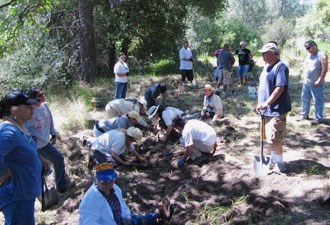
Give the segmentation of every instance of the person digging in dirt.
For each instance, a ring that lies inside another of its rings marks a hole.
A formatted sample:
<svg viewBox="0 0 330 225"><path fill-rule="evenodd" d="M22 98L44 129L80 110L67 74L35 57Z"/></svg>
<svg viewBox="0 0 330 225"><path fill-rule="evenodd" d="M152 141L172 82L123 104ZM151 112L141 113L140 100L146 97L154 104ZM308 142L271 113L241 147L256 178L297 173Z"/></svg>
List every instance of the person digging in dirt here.
<svg viewBox="0 0 330 225"><path fill-rule="evenodd" d="M79 207L79 225L154 225L158 224L158 219L162 219L166 220L170 218L170 200L167 196L163 199L161 207L150 213L139 215L133 214L131 213L122 196L122 192L119 186L115 184L116 179L118 176L110 163L101 163L96 168L96 177L95 182L88 190L82 200Z"/></svg>
<svg viewBox="0 0 330 225"><path fill-rule="evenodd" d="M111 101L106 105L105 109L108 119L109 119L123 115L127 114L128 113L133 110L140 114L141 115L146 115L147 101L143 98L138 99L132 98L129 98L125 99L116 99ZM145 128L150 129L151 127L148 123L147 124L141 116L138 120L138 124Z"/></svg>
<svg viewBox="0 0 330 225"><path fill-rule="evenodd" d="M41 180L42 164L39 157L36 143L28 132L24 126L25 122L32 118L34 106L38 101L37 99L31 99L23 90L12 90L0 101L0 118L4 120L0 124L0 200L0 206L6 220L5 224L16 224L35 225L34 208L35 200L41 193Z"/></svg>
<svg viewBox="0 0 330 225"><path fill-rule="evenodd" d="M166 91L167 89L166 84L162 83L157 83L152 85L144 92L144 96L147 103L147 109L148 109L152 106L157 105L156 100L159 95L162 94L163 101L166 97Z"/></svg>
<svg viewBox="0 0 330 225"><path fill-rule="evenodd" d="M211 155L214 155L217 145L216 140L217 142L216 134L215 130L211 126L204 122L199 120L193 119L186 121L179 117L178 117L173 120L173 126L182 133L182 144L185 149L184 155L177 162L177 166L182 167L185 163L189 156L192 161L201 156L201 153L207 153Z"/></svg>
<svg viewBox="0 0 330 225"><path fill-rule="evenodd" d="M138 154L135 150L133 143L141 140L143 135L141 130L134 127L130 127L126 130L120 129L111 130L103 134L94 140L91 147L93 154L96 159L97 163L109 162L115 166L122 164L128 166L131 164L128 162L123 160L123 155L127 149L131 151L141 162L145 161L143 157Z"/></svg>
<svg viewBox="0 0 330 225"><path fill-rule="evenodd" d="M127 129L131 126L137 126L137 121L140 117L140 116L135 110L131 111L126 115L124 116L120 116L109 119L106 119L99 121L96 122L93 129L94 135L96 137L97 137L111 130L120 128Z"/></svg>
<svg viewBox="0 0 330 225"><path fill-rule="evenodd" d="M283 172L287 169L283 160L283 148L282 144L286 127L286 120L287 114L291 109L291 101L288 87L289 79L289 71L286 65L280 60L279 55L280 50L278 48L274 43L267 43L258 51L262 53L263 58L266 63L259 79L258 100L257 111L260 111L265 116L266 124L265 132L267 141L270 145L271 153L271 162L276 164L274 170L276 171Z"/></svg>
<svg viewBox="0 0 330 225"><path fill-rule="evenodd" d="M151 119L153 118L158 121L157 128L159 130L166 130L164 135L160 137L161 142L162 141L166 141L167 140L175 142L178 141L181 136L178 132L177 133L173 127L172 122L174 118L179 117L184 118L184 112L174 107L165 107L165 108L159 105L157 106L152 106L149 110L149 117L147 118Z"/></svg>
<svg viewBox="0 0 330 225"><path fill-rule="evenodd" d="M203 108L201 112L201 119L204 120L211 118L212 118L211 124L213 125L217 119L223 116L223 107L221 99L218 95L214 94L216 92L215 91L211 84L206 84L204 87L204 91L205 95L204 97Z"/></svg>
<svg viewBox="0 0 330 225"><path fill-rule="evenodd" d="M64 159L63 155L57 150L55 146L56 140L56 131L54 127L53 119L52 114L50 110L45 102L45 95L40 88L31 88L28 93L29 97L39 100L34 106L33 115L31 119L24 124L28 131L33 136L37 143L38 151L41 156L52 163L54 167L55 173L55 180L56 188L58 192L62 193L69 189L73 184L69 181L65 172L65 168Z"/></svg>

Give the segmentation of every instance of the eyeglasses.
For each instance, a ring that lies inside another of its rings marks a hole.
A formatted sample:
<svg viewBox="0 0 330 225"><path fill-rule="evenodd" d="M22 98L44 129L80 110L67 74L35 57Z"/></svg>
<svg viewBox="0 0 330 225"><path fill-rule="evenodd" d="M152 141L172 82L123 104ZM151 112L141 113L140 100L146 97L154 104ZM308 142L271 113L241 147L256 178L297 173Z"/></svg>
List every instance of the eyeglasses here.
<svg viewBox="0 0 330 225"><path fill-rule="evenodd" d="M306 50L309 50L313 47L311 46L307 47L306 46Z"/></svg>
<svg viewBox="0 0 330 225"><path fill-rule="evenodd" d="M97 180L101 183L101 184L106 185L111 183L115 181L114 180L108 181Z"/></svg>

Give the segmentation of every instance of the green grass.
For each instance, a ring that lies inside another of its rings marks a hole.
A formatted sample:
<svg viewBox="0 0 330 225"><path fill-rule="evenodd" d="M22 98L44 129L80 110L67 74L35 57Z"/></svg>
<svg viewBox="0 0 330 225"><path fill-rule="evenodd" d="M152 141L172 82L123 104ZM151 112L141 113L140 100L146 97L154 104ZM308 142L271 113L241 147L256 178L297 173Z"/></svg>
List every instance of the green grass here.
<svg viewBox="0 0 330 225"><path fill-rule="evenodd" d="M206 224L215 225L222 224L230 222L230 220L233 218L227 218L223 216L224 214L230 210L231 210L231 207L225 206L210 206L206 204L200 211L200 212L197 216L196 221L195 219L194 224Z"/></svg>

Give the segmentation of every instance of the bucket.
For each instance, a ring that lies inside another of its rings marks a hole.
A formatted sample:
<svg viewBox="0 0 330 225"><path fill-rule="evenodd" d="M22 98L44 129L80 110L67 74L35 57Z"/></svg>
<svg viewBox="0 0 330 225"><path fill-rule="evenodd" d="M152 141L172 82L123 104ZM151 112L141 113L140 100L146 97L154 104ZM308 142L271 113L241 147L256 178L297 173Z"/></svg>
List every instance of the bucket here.
<svg viewBox="0 0 330 225"><path fill-rule="evenodd" d="M257 98L257 94L258 86L248 86L248 94L250 98Z"/></svg>

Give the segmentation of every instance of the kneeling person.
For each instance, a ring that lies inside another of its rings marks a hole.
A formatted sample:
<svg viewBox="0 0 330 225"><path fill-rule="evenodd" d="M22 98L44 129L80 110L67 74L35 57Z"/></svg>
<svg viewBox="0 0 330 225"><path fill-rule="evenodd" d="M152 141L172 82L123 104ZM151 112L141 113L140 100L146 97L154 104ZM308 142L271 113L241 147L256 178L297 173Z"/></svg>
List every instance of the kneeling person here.
<svg viewBox="0 0 330 225"><path fill-rule="evenodd" d="M173 126L182 133L182 137L183 145L185 148L184 156L177 161L177 166L179 167L183 166L188 157L190 157L192 161L201 156L201 153L209 153L213 155L215 151L217 146L216 141L216 133L214 129L205 122L193 119L186 122L183 118L178 117L173 120Z"/></svg>

